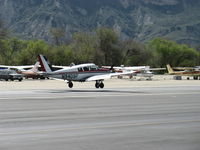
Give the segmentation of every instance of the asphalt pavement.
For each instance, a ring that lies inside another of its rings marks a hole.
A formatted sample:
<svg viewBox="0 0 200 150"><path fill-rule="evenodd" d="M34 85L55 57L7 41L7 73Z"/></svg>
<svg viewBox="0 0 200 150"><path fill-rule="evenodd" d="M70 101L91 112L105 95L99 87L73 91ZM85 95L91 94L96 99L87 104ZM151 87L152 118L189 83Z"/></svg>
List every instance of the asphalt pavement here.
<svg viewBox="0 0 200 150"><path fill-rule="evenodd" d="M70 89L63 83L59 81L24 81L20 83L16 82L0 82L0 150L85 150L165 150L200 150L200 81L145 81L139 82L120 80L105 81L105 89L94 89L94 83L76 83L74 88Z"/></svg>

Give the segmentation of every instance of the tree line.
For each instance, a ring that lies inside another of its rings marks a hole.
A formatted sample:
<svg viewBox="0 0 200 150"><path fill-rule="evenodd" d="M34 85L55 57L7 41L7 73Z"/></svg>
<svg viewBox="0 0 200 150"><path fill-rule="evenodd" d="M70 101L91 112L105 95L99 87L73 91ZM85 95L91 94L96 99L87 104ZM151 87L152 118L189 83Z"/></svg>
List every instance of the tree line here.
<svg viewBox="0 0 200 150"><path fill-rule="evenodd" d="M83 32L75 33L70 41L66 42L64 41L65 37L61 29L53 29L52 32L53 39L55 40L53 44L52 43L48 43L43 40L36 39L34 40L24 40L14 37L9 36L9 32L4 26L2 22L0 22L0 65L23 65L34 64L37 59L37 54L44 54L50 60L52 64L59 65L68 65L73 62L73 63L77 64L89 62L92 62L98 65L122 65L128 66L149 65L152 67L165 67L166 64L170 64L173 66L195 66L200 64L200 54L197 50L186 45L181 44L162 38L156 38L152 40L145 43L141 43L134 40L130 38L125 40L121 39L119 35L113 29L107 28L99 28L92 32Z"/></svg>

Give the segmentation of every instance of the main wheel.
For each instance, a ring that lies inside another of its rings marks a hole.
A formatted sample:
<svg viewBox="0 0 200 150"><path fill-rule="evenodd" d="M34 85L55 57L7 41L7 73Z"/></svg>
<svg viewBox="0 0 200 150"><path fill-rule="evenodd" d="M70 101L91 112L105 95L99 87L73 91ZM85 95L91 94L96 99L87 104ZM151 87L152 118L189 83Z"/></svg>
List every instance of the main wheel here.
<svg viewBox="0 0 200 150"><path fill-rule="evenodd" d="M104 88L104 83L101 82L99 85L100 88Z"/></svg>
<svg viewBox="0 0 200 150"><path fill-rule="evenodd" d="M100 85L97 81L95 84L96 89L97 88L101 87L100 86Z"/></svg>
<svg viewBox="0 0 200 150"><path fill-rule="evenodd" d="M68 83L69 88L72 88L73 87L73 83L71 82Z"/></svg>

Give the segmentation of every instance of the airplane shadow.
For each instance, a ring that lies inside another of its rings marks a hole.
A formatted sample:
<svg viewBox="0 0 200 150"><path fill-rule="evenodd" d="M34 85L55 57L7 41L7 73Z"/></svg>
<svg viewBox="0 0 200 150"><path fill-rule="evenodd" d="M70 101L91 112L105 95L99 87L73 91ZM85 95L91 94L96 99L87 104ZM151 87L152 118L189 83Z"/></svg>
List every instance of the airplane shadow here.
<svg viewBox="0 0 200 150"><path fill-rule="evenodd" d="M106 90L102 89L100 90L54 90L49 92L52 93L139 93L143 94L147 92L138 91L134 91L122 90Z"/></svg>

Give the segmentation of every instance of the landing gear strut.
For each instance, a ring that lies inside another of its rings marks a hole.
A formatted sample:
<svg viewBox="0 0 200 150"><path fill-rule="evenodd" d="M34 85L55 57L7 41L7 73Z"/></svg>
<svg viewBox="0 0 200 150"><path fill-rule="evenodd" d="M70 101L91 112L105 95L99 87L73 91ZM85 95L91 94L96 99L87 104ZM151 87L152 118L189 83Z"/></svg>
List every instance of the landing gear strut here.
<svg viewBox="0 0 200 150"><path fill-rule="evenodd" d="M198 80L198 76L193 76L194 81L195 80Z"/></svg>
<svg viewBox="0 0 200 150"><path fill-rule="evenodd" d="M68 83L68 87L71 88L73 87L73 84L70 80Z"/></svg>
<svg viewBox="0 0 200 150"><path fill-rule="evenodd" d="M95 86L97 88L104 88L104 83L101 81L96 81Z"/></svg>

